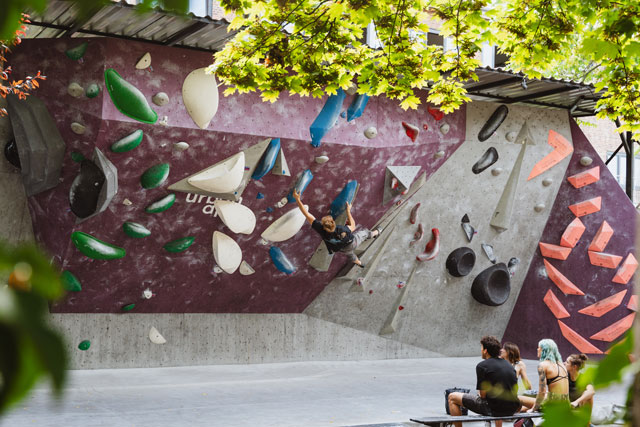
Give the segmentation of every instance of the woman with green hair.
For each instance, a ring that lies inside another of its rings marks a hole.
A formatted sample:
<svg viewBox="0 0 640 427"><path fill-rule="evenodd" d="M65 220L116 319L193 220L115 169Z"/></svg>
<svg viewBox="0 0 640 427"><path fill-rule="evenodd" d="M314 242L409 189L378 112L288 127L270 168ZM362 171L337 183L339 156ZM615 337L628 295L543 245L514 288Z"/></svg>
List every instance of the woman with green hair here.
<svg viewBox="0 0 640 427"><path fill-rule="evenodd" d="M568 402L569 396L569 388L568 373L564 365L556 343L550 339L544 339L539 342L537 352L540 362L537 369L539 380L539 385L537 394L535 398L527 396L519 396L520 403L531 412L538 411L543 402L563 400Z"/></svg>

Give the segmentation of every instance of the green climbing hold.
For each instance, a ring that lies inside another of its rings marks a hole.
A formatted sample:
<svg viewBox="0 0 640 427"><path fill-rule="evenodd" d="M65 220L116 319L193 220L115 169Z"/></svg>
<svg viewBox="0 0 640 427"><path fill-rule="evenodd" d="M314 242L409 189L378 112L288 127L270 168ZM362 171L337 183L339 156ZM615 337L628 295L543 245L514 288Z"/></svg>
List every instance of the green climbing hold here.
<svg viewBox="0 0 640 427"><path fill-rule="evenodd" d="M91 344L92 343L88 340L83 340L78 346L79 349L83 351L85 351L89 349Z"/></svg>
<svg viewBox="0 0 640 427"><path fill-rule="evenodd" d="M78 292L82 290L81 284L77 277L67 270L62 272L60 279L64 289L71 292Z"/></svg>
<svg viewBox="0 0 640 427"><path fill-rule="evenodd" d="M181 252L187 249L191 246L195 239L195 237L191 236L180 238L167 243L163 247L166 251L174 253Z"/></svg>
<svg viewBox="0 0 640 427"><path fill-rule="evenodd" d="M81 163L86 158L80 153L75 151L70 154L73 161L77 163Z"/></svg>
<svg viewBox="0 0 640 427"><path fill-rule="evenodd" d="M123 225L123 229L125 233L130 237L135 238L143 238L149 236L151 233L151 231L141 224L133 222L125 222Z"/></svg>
<svg viewBox="0 0 640 427"><path fill-rule="evenodd" d="M116 246L102 241L86 233L77 231L72 233L71 237L72 241L78 250L88 257L94 259L106 260L123 258L126 254L125 249Z"/></svg>
<svg viewBox="0 0 640 427"><path fill-rule="evenodd" d="M98 96L100 92L100 87L95 83L91 83L87 88L85 93L86 93L87 98L94 98Z"/></svg>
<svg viewBox="0 0 640 427"><path fill-rule="evenodd" d="M127 312L133 310L135 307L135 303L130 303L132 304L128 304L121 307L121 310Z"/></svg>
<svg viewBox="0 0 640 427"><path fill-rule="evenodd" d="M105 81L106 87L115 106L121 113L133 119L146 123L154 124L158 118L157 113L151 108L142 92L134 86L125 80L113 69L111 68L105 70Z"/></svg>
<svg viewBox="0 0 640 427"><path fill-rule="evenodd" d="M132 150L138 146L141 142L143 138L143 132L140 128L132 133L124 137L112 144L110 148L112 152L120 153L125 152Z"/></svg>
<svg viewBox="0 0 640 427"><path fill-rule="evenodd" d="M171 193L166 196L154 202L149 205L145 209L147 213L157 213L165 211L171 207L174 203L176 197L174 193Z"/></svg>
<svg viewBox="0 0 640 427"><path fill-rule="evenodd" d="M88 46L88 42L85 42L73 48L69 49L65 51L65 55L71 59L76 61L81 59L84 55L86 51Z"/></svg>
<svg viewBox="0 0 640 427"><path fill-rule="evenodd" d="M164 183L168 177L169 173L170 167L168 163L161 163L153 166L143 173L141 177L141 183L142 187L146 189L150 189L158 187Z"/></svg>

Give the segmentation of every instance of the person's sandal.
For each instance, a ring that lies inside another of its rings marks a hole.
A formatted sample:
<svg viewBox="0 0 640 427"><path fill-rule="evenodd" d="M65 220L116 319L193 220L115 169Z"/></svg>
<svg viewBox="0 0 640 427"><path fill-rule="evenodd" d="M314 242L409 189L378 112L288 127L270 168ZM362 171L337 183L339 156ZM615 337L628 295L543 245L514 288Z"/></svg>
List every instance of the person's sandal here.
<svg viewBox="0 0 640 427"><path fill-rule="evenodd" d="M381 234L382 233L382 229L379 227L377 227L371 232L376 231L379 233L372 237L374 238L372 239L374 239L378 238Z"/></svg>
<svg viewBox="0 0 640 427"><path fill-rule="evenodd" d="M359 264L355 263L354 263L355 265L363 269L365 268L365 265L362 263Z"/></svg>

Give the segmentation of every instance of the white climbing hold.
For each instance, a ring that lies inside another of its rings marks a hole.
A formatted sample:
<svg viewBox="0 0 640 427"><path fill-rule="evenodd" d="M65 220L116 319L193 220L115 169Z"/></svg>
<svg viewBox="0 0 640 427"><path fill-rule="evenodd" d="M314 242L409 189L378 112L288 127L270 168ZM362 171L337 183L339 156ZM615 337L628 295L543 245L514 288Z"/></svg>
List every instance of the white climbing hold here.
<svg viewBox="0 0 640 427"><path fill-rule="evenodd" d="M358 89L357 85L353 84L346 90L346 93L353 96L354 95L357 93L357 89Z"/></svg>
<svg viewBox="0 0 640 427"><path fill-rule="evenodd" d="M75 133L79 135L81 135L85 133L86 129L86 127L80 123L74 122L72 123L71 124L71 130Z"/></svg>
<svg viewBox="0 0 640 427"><path fill-rule="evenodd" d="M220 215L220 218L227 227L234 233L251 234L256 226L256 218L252 210L241 204L226 200L214 200L215 211Z"/></svg>
<svg viewBox="0 0 640 427"><path fill-rule="evenodd" d="M276 208L281 208L285 206L288 202L288 199L285 197L284 197L277 203L275 205Z"/></svg>
<svg viewBox="0 0 640 427"><path fill-rule="evenodd" d="M214 231L212 238L212 246L215 260L222 270L228 274L233 274L239 266L242 260L242 251L238 244L230 237L223 233L216 231Z"/></svg>
<svg viewBox="0 0 640 427"><path fill-rule="evenodd" d="M507 141L512 142L513 142L516 140L517 136L517 132L513 131L506 133L506 137Z"/></svg>
<svg viewBox="0 0 640 427"><path fill-rule="evenodd" d="M444 135L448 134L448 133L450 130L450 125L446 123L443 123L440 127L440 132Z"/></svg>
<svg viewBox="0 0 640 427"><path fill-rule="evenodd" d="M551 185L553 181L551 178L545 178L542 182L543 186L546 186L544 187Z"/></svg>
<svg viewBox="0 0 640 427"><path fill-rule="evenodd" d="M544 210L545 208L545 204L541 203L534 205L534 209L536 212L540 212Z"/></svg>
<svg viewBox="0 0 640 427"><path fill-rule="evenodd" d="M260 239L259 239L258 243L261 245L265 246L269 244L269 242L262 238ZM271 217L268 218L271 219Z"/></svg>
<svg viewBox="0 0 640 427"><path fill-rule="evenodd" d="M592 164L593 160L591 157L587 156L583 156L580 160L580 164L584 166L588 166Z"/></svg>
<svg viewBox="0 0 640 427"><path fill-rule="evenodd" d="M173 147L175 151L184 151L189 148L189 144L181 141L173 144Z"/></svg>
<svg viewBox="0 0 640 427"><path fill-rule="evenodd" d="M187 182L191 185L205 191L221 194L233 191L240 186L244 174L245 160L244 152L242 151L213 166L188 178Z"/></svg>
<svg viewBox="0 0 640 427"><path fill-rule="evenodd" d="M131 206L133 204L129 199L125 198L122 203L127 206Z"/></svg>
<svg viewBox="0 0 640 427"><path fill-rule="evenodd" d="M329 159L329 157L324 155L320 156L315 157L315 162L319 164L323 164L327 162Z"/></svg>
<svg viewBox="0 0 640 427"><path fill-rule="evenodd" d="M163 116L158 122L158 124L165 126L168 126L168 116Z"/></svg>
<svg viewBox="0 0 640 427"><path fill-rule="evenodd" d="M152 293L151 289L148 288L143 291L143 298L147 299L151 299L153 297L153 293Z"/></svg>
<svg viewBox="0 0 640 427"><path fill-rule="evenodd" d="M147 52L139 59L135 66L136 69L144 69L148 68L151 64L151 57L150 53Z"/></svg>
<svg viewBox="0 0 640 427"><path fill-rule="evenodd" d="M168 95L164 92L160 92L156 94L152 97L152 99L153 103L159 106L163 106L169 103L169 99Z"/></svg>
<svg viewBox="0 0 640 427"><path fill-rule="evenodd" d="M197 126L201 129L206 129L215 115L218 109L218 86L214 75L206 72L206 68L200 68L193 71L185 78L182 88L182 95L185 108Z"/></svg>
<svg viewBox="0 0 640 427"><path fill-rule="evenodd" d="M166 340L159 332L155 327L151 327L149 331L149 338L152 343L157 344L159 345L164 344L167 342Z"/></svg>
<svg viewBox="0 0 640 427"><path fill-rule="evenodd" d="M305 216L302 214L301 210L295 207L272 223L261 235L261 238L267 241L276 242L281 242L292 238L302 227L306 220ZM304 205L305 209L309 209L307 205Z"/></svg>
<svg viewBox="0 0 640 427"><path fill-rule="evenodd" d="M445 151L441 150L439 151L434 154L434 158L437 159L444 157L445 153Z"/></svg>
<svg viewBox="0 0 640 427"><path fill-rule="evenodd" d="M77 83L76 82L72 82L68 87L68 94L72 96L73 97L78 98L84 95L85 91L84 88Z"/></svg>
<svg viewBox="0 0 640 427"><path fill-rule="evenodd" d="M491 169L491 172L493 176L497 176L501 174L503 171L503 169L499 167Z"/></svg>
<svg viewBox="0 0 640 427"><path fill-rule="evenodd" d="M369 138L367 139L372 139L376 137L377 135L377 129L374 127L368 127L364 132L365 137Z"/></svg>
<svg viewBox="0 0 640 427"><path fill-rule="evenodd" d="M216 266L213 267L213 272L217 274L219 274L223 272L223 271L220 267L216 265Z"/></svg>
<svg viewBox="0 0 640 427"><path fill-rule="evenodd" d="M251 275L255 273L255 271L247 262L243 260L240 265L239 270L240 274L243 275Z"/></svg>

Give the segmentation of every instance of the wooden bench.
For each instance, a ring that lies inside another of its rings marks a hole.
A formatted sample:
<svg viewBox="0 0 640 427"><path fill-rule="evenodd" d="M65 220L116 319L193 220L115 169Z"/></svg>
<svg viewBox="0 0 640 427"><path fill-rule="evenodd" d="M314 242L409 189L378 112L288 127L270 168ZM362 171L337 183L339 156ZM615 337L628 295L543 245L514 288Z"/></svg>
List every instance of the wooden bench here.
<svg viewBox="0 0 640 427"><path fill-rule="evenodd" d="M411 421L433 427L444 427L454 422L468 423L471 422L485 422L486 425L490 425L492 421L500 420L505 421L514 421L523 418L530 418L530 419L543 417L541 412L535 412L529 413L525 412L523 413L517 413L511 416L502 417L498 417L478 415L454 416L445 415L437 417L430 417L411 419Z"/></svg>

